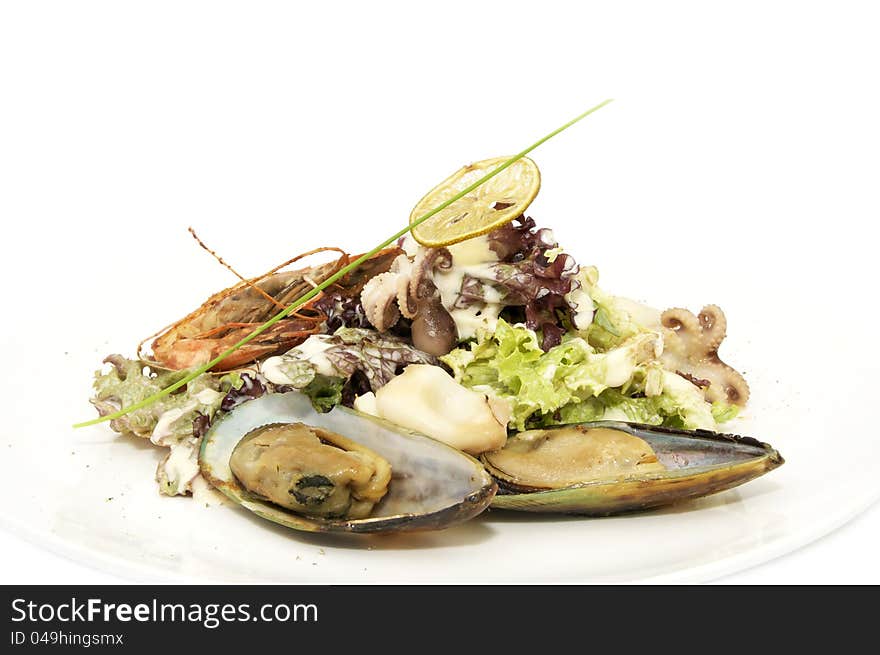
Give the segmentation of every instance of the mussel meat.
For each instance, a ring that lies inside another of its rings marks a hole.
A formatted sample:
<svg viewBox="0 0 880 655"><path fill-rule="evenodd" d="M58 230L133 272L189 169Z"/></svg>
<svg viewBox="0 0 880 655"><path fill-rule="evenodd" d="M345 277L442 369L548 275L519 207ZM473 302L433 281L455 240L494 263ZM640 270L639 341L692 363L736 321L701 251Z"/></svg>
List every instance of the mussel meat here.
<svg viewBox="0 0 880 655"><path fill-rule="evenodd" d="M299 530L315 532L388 532L444 528L470 518L487 508L497 490L497 484L477 460L442 443L398 427L386 421L339 406L324 414L315 411L306 395L295 391L267 395L244 403L214 423L204 437L199 458L200 470L209 482L242 507L266 519ZM275 455L261 462L261 450L276 449ZM339 470L355 463L358 473ZM391 476L382 490L387 465Z"/></svg>
<svg viewBox="0 0 880 655"><path fill-rule="evenodd" d="M735 487L780 466L785 460L769 445L748 437L720 434L702 430L689 431L609 421L565 426L524 432L510 437L502 449L482 454L481 459L502 490L491 503L493 508L537 512L573 513L600 516L651 508L700 497Z"/></svg>
<svg viewBox="0 0 880 655"><path fill-rule="evenodd" d="M297 422L262 426L248 433L234 448L230 461L230 468L237 479L250 491L278 505L312 517L341 518L364 518L370 515L375 505L385 496L391 476L391 466L386 460L374 452L336 433Z"/></svg>

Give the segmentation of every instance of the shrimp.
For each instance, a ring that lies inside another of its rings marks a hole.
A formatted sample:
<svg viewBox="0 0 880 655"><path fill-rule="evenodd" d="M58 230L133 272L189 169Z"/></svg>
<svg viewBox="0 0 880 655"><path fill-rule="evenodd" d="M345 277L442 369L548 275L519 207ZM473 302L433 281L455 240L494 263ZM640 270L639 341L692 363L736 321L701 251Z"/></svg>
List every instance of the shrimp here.
<svg viewBox="0 0 880 655"><path fill-rule="evenodd" d="M352 258L339 248L325 247L301 254L257 278L245 279L235 285L213 295L193 312L142 341L138 348L138 355L145 363L172 370L180 370L204 365L232 346L304 294L343 268ZM321 294L278 322L210 369L217 372L234 370L248 365L262 358L289 350L298 345L311 335L320 333L327 317L313 306ZM392 262L402 251L398 248L390 248L379 252L361 266L340 279L331 287L352 294L358 293L369 279L388 270ZM294 271L280 271L286 266L304 257L324 251L340 252L340 257L335 261ZM142 352L144 344L152 338L152 357Z"/></svg>

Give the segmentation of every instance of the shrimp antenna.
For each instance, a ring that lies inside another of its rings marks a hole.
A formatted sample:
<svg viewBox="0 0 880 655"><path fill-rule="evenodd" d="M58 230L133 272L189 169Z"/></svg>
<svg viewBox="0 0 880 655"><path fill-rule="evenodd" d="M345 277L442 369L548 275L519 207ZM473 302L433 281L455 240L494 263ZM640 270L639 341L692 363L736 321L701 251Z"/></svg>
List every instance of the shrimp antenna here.
<svg viewBox="0 0 880 655"><path fill-rule="evenodd" d="M207 246L196 233L192 227L188 227L189 232L199 245L202 248L215 258L218 262L235 275L242 282L261 295L270 302L282 310L286 309L285 305L279 302L252 281L242 276L215 251Z"/></svg>

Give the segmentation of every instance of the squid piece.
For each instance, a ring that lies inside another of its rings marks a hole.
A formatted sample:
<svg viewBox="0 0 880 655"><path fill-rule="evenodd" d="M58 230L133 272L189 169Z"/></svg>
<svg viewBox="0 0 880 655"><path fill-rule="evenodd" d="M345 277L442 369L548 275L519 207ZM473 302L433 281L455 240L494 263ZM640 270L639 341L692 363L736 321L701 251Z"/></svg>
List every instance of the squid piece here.
<svg viewBox="0 0 880 655"><path fill-rule="evenodd" d="M507 402L464 387L438 366L412 364L403 373L393 379L374 394L368 393L355 399L355 409L390 421L395 424L428 436L472 455L500 448L506 441L511 408Z"/></svg>

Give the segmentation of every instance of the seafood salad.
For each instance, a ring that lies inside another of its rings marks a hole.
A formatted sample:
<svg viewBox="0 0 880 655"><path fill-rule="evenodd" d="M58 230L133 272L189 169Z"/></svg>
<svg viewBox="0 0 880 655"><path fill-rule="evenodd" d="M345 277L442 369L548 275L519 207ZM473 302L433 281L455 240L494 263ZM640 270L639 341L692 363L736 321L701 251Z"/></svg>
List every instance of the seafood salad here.
<svg viewBox="0 0 880 655"><path fill-rule="evenodd" d="M301 530L367 532L441 528L477 515L487 508L600 515L649 508L725 490L770 471L784 461L772 447L755 439L723 434L723 426L749 402L749 387L742 374L718 355L727 331L727 317L717 304L692 309L651 307L605 291L597 270L526 211L540 188L540 174L533 160L523 157L474 190L461 193L506 158L487 160L462 168L426 195L413 210L410 231L395 243L359 258L330 247L306 255L332 254L330 262L290 271L291 262L217 293L190 314L164 330L132 358L111 354L95 377L92 403L115 431L146 439L167 451L154 476L163 495L187 495L208 484L262 517ZM177 390L145 405L142 401L184 378ZM448 205L423 224L413 220L444 201ZM292 303L317 287L321 290L291 311Z"/></svg>

